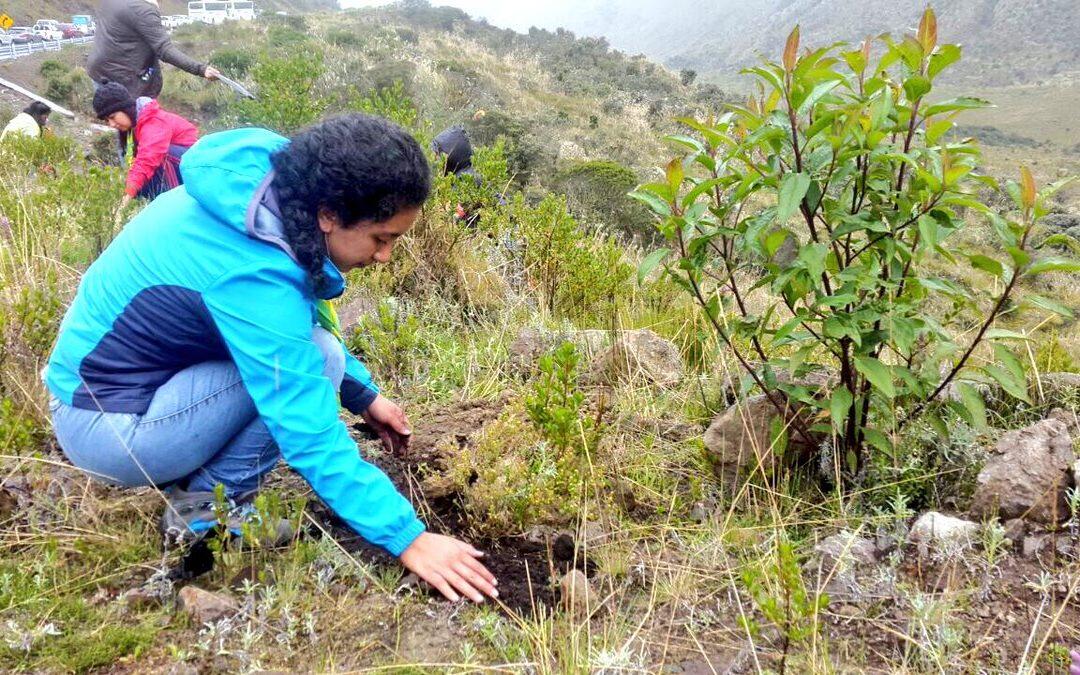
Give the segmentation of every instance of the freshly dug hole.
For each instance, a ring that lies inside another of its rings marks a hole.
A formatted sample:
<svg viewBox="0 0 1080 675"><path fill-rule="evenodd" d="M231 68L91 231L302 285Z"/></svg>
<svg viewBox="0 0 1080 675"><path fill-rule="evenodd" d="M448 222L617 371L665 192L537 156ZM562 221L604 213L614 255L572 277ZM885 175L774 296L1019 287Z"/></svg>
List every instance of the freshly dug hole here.
<svg viewBox="0 0 1080 675"><path fill-rule="evenodd" d="M569 569L576 568L590 575L593 567L566 535L547 541L537 541L518 536L494 536L477 539L471 537L475 531L489 529L472 522L455 493L431 498L425 496L421 483L432 467L442 464L448 447L466 448L479 431L498 418L508 403L504 398L496 401L477 401L454 404L414 424L412 445L407 457L395 457L391 453L379 452L375 463L387 474L398 489L419 505L426 505L425 521L432 530L464 539L486 553L482 563L498 578L499 601L508 609L517 613L532 613L541 607L554 607L558 601L557 582ZM315 508L315 516L328 525L328 529L346 550L373 561L390 562L388 554L369 545L320 503ZM364 451L372 450L373 442L366 437L364 424L356 424L354 428Z"/></svg>

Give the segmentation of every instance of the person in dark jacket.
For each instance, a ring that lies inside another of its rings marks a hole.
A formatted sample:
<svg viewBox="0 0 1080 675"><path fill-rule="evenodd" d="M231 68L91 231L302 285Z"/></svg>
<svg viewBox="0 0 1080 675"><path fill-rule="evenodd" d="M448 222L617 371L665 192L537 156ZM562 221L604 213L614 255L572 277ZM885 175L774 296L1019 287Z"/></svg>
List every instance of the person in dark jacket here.
<svg viewBox="0 0 1080 675"><path fill-rule="evenodd" d="M443 163L444 175L466 176L471 177L475 185L479 187L484 183L481 176L477 174L472 165L473 149L467 131L461 126L453 126L443 131L436 136L432 144L433 150ZM477 203L463 203L459 202L456 207L455 217L469 225L474 227L478 224L479 216L477 212L481 205Z"/></svg>
<svg viewBox="0 0 1080 675"><path fill-rule="evenodd" d="M96 14L96 34L86 68L89 76L97 83L108 80L119 83L126 87L134 99L144 96L157 98L163 87L161 62L169 63L191 74L213 80L220 75L219 71L207 64L196 61L175 47L163 26L157 0L102 0Z"/></svg>
<svg viewBox="0 0 1080 675"><path fill-rule="evenodd" d="M223 519L232 533L259 517L249 501L282 457L354 531L401 560L403 565L451 599L497 597L495 577L479 562L482 553L463 541L429 532L413 507L382 471L364 459L339 414L340 406L362 416L390 451L404 452L411 433L405 412L381 393L368 371L318 319L318 304L343 294L348 271L390 261L396 243L413 225L430 192L430 167L418 142L399 127L381 118L355 114L325 120L287 139L265 129L245 128L207 135L183 156L184 184L155 200L135 217L84 274L63 322L45 373L56 437L69 460L93 478L124 487L152 485L169 490L162 530L179 538L206 536ZM221 488L225 504L214 496Z"/></svg>

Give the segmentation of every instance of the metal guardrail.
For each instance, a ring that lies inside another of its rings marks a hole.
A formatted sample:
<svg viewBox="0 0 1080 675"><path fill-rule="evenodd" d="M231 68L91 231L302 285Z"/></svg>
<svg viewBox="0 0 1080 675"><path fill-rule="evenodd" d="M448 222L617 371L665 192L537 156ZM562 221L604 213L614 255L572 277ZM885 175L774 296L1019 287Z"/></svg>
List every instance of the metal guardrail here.
<svg viewBox="0 0 1080 675"><path fill-rule="evenodd" d="M87 36L83 37L54 41L33 42L21 44L16 44L0 45L0 61L10 60L22 57L37 52L60 51L64 45L85 44L93 41L94 36Z"/></svg>

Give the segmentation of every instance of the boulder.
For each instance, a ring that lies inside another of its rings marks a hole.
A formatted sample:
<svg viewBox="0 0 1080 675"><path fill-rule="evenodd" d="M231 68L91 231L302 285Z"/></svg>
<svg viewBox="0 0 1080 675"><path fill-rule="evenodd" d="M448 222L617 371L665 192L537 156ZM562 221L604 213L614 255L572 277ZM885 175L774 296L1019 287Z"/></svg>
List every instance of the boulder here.
<svg viewBox="0 0 1080 675"><path fill-rule="evenodd" d="M1074 457L1068 426L1064 421L1050 418L1023 429L1011 431L1003 435L996 445L993 454L978 475L971 509L973 514L981 518L999 517L1003 519L1024 518L1033 522L1050 524L1064 521L1070 517L1065 491L1074 484L1072 473Z"/></svg>
<svg viewBox="0 0 1080 675"><path fill-rule="evenodd" d="M180 608L191 617L194 622L199 625L217 621L235 615L239 610L239 606L236 600L228 596L210 592L194 586L186 586L179 592L178 599Z"/></svg>
<svg viewBox="0 0 1080 675"><path fill-rule="evenodd" d="M844 531L821 540L815 547L806 568L830 599L830 603L851 603L860 604L885 590L884 586L887 582L877 572L877 563L882 555L873 541L848 531Z"/></svg>
<svg viewBox="0 0 1080 675"><path fill-rule="evenodd" d="M717 476L727 484L734 484L743 476L760 470L770 477L779 468L780 456L772 446L772 434L773 420L780 416L779 412L764 394L750 397L729 407L712 421L704 435L704 445ZM788 435L791 451L784 456L795 459L809 450L788 424ZM795 412L789 409L788 422L794 419Z"/></svg>
<svg viewBox="0 0 1080 675"><path fill-rule="evenodd" d="M517 370L529 370L533 368L540 357L550 352L564 342L571 342L585 359L589 359L602 351L611 341L611 332L593 329L562 332L552 331L534 327L524 327L508 348L510 365Z"/></svg>
<svg viewBox="0 0 1080 675"><path fill-rule="evenodd" d="M838 573L857 568L863 568L873 565L878 562L880 553L874 541L845 531L825 538L813 548L814 556L825 572L834 570Z"/></svg>
<svg viewBox="0 0 1080 675"><path fill-rule="evenodd" d="M923 514L915 521L910 530L908 540L912 543L918 545L920 553L924 554L931 549L939 551L954 551L970 548L978 537L981 529L978 523L954 517L931 511Z"/></svg>
<svg viewBox="0 0 1080 675"><path fill-rule="evenodd" d="M684 375L684 366L680 353L674 344L648 329L622 331L611 347L597 356L590 367L590 379L599 382L610 382L616 380L641 380L660 387L674 387L680 383Z"/></svg>

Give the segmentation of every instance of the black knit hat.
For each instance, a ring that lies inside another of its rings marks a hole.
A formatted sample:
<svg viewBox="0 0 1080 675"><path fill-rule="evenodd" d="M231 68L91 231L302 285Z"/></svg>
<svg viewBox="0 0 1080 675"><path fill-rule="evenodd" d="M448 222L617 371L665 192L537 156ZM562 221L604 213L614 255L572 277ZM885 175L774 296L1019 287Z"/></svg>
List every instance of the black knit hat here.
<svg viewBox="0 0 1080 675"><path fill-rule="evenodd" d="M93 104L94 111L99 119L104 119L115 112L133 110L136 102L126 88L121 83L104 81L94 93Z"/></svg>

